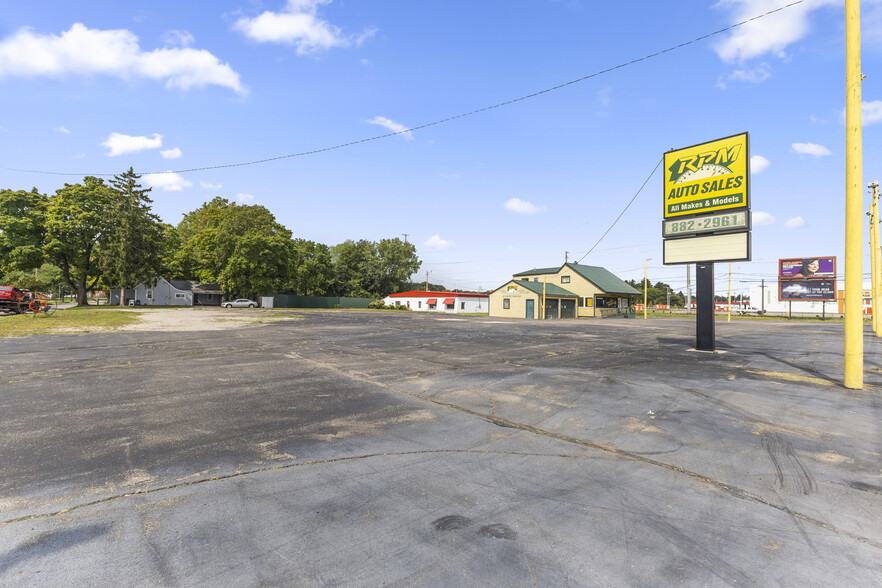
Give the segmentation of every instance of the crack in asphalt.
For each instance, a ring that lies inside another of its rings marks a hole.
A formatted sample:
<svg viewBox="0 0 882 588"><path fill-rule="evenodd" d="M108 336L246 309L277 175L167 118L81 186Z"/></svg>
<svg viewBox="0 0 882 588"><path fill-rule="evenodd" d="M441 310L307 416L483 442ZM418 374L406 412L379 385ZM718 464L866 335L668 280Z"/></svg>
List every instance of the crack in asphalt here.
<svg viewBox="0 0 882 588"><path fill-rule="evenodd" d="M431 398L417 393L395 388L387 384L348 373L335 366L301 356L303 360L353 379L441 406L452 409L484 419L493 424L504 427L518 429L546 437L612 454L624 459L641 462L685 475L718 489L734 497L766 506L775 509L791 517L882 550L882 544L871 539L833 526L820 520L746 491L676 465L663 462L605 444L587 441L537 428L526 424L508 420L493 415L472 410L465 407Z"/></svg>
<svg viewBox="0 0 882 588"><path fill-rule="evenodd" d="M798 520L882 550L882 544L872 539L833 526L823 521L733 486L676 465L660 461L608 445L580 439L548 431L523 423L512 421L405 390L399 389L385 383L347 372L336 366L298 355L297 359L313 364L317 368L324 368L350 379L371 385L480 418L494 425L521 430L545 437L610 454L625 460L640 462L687 476L719 490L733 497L772 508ZM26 521L53 517L116 500L139 495L149 494L260 473L297 467L320 465L383 457L446 453L551 457L583 459L593 459L589 456L512 452L464 449L437 449L402 452L386 452L285 464L232 473L105 497L53 512L27 515L0 522L0 526Z"/></svg>
<svg viewBox="0 0 882 588"><path fill-rule="evenodd" d="M396 457L435 454L460 454L503 455L525 457L550 457L587 460L593 458L589 456L570 454L536 453L528 452L515 452L492 450L460 449L435 449L433 450L418 450L403 452L386 452L283 464L242 471L147 489L109 496L76 505L60 510L47 513L30 514L0 522L0 527L11 524L38 519L51 518L78 510L130 497L151 494L218 481L256 474L299 467L322 465L370 459L380 457Z"/></svg>

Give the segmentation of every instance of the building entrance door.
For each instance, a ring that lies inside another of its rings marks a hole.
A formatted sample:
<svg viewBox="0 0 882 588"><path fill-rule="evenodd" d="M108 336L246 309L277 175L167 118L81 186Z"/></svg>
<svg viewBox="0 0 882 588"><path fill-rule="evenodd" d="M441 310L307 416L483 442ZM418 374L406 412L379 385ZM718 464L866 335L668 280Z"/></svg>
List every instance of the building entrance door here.
<svg viewBox="0 0 882 588"><path fill-rule="evenodd" d="M535 301L529 298L526 302L526 318L530 319L534 319L534 305Z"/></svg>
<svg viewBox="0 0 882 588"><path fill-rule="evenodd" d="M560 318L576 318L575 300L561 300L561 307Z"/></svg>
<svg viewBox="0 0 882 588"><path fill-rule="evenodd" d="M555 319L559 318L558 307L559 303L558 299L545 300L545 319Z"/></svg>

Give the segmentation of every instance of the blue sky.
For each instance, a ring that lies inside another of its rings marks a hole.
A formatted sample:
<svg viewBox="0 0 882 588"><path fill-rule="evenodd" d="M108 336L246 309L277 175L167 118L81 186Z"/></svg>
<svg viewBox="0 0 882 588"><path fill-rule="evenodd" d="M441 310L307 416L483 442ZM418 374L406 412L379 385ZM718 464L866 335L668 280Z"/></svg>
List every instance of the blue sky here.
<svg viewBox="0 0 882 588"><path fill-rule="evenodd" d="M516 272L574 261L606 267L621 277L641 279L647 257L650 279L685 289L685 266L662 266L662 176L658 170L609 234L587 254L645 182L665 151L748 131L752 158L753 262L733 264L733 290L744 293L761 279L774 283L778 258L835 255L844 267L845 77L844 3L840 0L808 0L713 37L530 98L465 116L458 116L565 84L664 50L789 4L791 0L744 0L612 3L574 0L405 2L337 0L153 2L7 2L0 16L0 136L3 146L2 187L52 192L89 174L181 172L143 177L153 187L154 211L171 224L215 196L268 207L295 236L334 245L347 239L404 238L416 244L423 266L417 278L461 289L498 288ZM865 184L881 175L882 130L882 0L862 1ZM717 264L717 291L726 292L728 264ZM184 171L314 152L253 165ZM359 142L450 118L459 117L399 135Z"/></svg>

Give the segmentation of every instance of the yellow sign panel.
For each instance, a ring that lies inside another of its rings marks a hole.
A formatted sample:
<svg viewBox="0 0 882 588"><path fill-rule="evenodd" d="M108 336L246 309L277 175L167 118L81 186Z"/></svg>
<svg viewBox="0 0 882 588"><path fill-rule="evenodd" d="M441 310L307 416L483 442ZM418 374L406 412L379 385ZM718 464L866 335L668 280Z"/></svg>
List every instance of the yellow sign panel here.
<svg viewBox="0 0 882 588"><path fill-rule="evenodd" d="M736 135L665 153L664 158L664 218L748 207L748 174L749 170L748 133Z"/></svg>

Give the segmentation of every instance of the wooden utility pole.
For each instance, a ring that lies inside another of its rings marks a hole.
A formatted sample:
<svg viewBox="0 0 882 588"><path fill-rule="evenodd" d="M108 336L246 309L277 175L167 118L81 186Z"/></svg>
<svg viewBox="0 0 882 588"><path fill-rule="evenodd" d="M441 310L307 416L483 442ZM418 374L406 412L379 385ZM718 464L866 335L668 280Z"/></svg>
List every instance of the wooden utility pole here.
<svg viewBox="0 0 882 588"><path fill-rule="evenodd" d="M872 195L872 201L869 213L870 222L871 272L872 300L872 323L874 331L878 337L882 336L882 313L879 302L882 297L882 274L880 274L880 263L882 256L880 252L879 215L878 207L879 193L879 182L873 181L868 186Z"/></svg>
<svg viewBox="0 0 882 588"><path fill-rule="evenodd" d="M859 0L845 0L846 70L846 138L845 251L844 386L851 389L863 389L863 328L862 305L862 248L863 244L862 227L862 153L861 98L860 4Z"/></svg>

